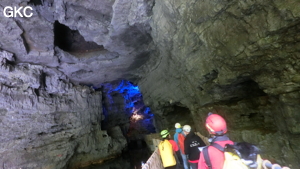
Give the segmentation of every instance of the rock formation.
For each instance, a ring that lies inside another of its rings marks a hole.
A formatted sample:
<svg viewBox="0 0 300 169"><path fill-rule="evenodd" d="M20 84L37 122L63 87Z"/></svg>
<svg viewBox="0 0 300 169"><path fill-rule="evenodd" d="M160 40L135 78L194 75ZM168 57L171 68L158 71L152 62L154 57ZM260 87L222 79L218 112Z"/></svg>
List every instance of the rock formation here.
<svg viewBox="0 0 300 169"><path fill-rule="evenodd" d="M257 144L262 149L263 157L275 160L279 163L295 167L299 166L299 150L298 146L300 126L298 122L300 118L298 111L299 107L299 76L300 64L299 60L300 22L300 2L295 0L285 1L278 0L272 1L228 1L208 0L198 1L194 0L188 1L180 1L166 0L164 1L156 1L153 11L153 20L151 24L152 30L151 34L154 42L158 47L159 62L139 83L146 104L150 105L151 110L162 115L168 113L165 108L179 106L188 108L193 117L196 128L203 133L207 133L204 127L205 117L209 111L215 112L224 116L228 122L230 136L237 141L247 141Z"/></svg>
<svg viewBox="0 0 300 169"><path fill-rule="evenodd" d="M173 122L188 122L192 116L196 129L204 134L205 130L203 123L209 110L223 115L228 122L229 134L236 141L247 141L257 144L262 150L263 157L294 168L299 167L300 116L298 112L300 96L299 92L300 4L299 0L248 0L242 1L198 0L100 0L79 1L75 0L2 0L0 4L0 47L1 65L0 69L1 99L1 136L0 167L5 168L73 168L104 160L118 153L125 147L126 141L119 127L111 125L107 131L101 130L102 110L102 92L87 86L99 87L104 83L125 79L139 85L145 103L155 115L157 130L167 127L173 128ZM8 18L3 15L6 6L17 7L31 6L33 15L29 18L25 17Z"/></svg>
<svg viewBox="0 0 300 169"><path fill-rule="evenodd" d="M70 83L65 75L55 69L26 63L15 65L14 59L12 54L4 51L0 53L1 63L1 131L1 156L0 162L3 168L64 168L68 167L73 168L90 164L90 162L95 162L102 158L107 158L117 154L126 145L126 141L119 128L114 128L114 132L109 136L106 131L102 131L100 127L102 108L102 95L100 91L95 91L91 88L84 86L75 86Z"/></svg>

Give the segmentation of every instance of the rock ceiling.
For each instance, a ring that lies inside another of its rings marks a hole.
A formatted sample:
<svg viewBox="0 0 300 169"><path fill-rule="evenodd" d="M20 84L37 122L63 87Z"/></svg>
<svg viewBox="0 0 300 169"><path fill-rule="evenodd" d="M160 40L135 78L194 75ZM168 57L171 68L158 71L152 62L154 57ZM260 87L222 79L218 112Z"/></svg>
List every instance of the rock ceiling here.
<svg viewBox="0 0 300 169"><path fill-rule="evenodd" d="M17 63L28 63L41 65L55 68L61 71L65 74L75 83L98 86L102 83L120 79L129 79L133 81L140 77L134 72L149 60L150 52L154 50L152 39L150 35L151 29L149 23L152 13L153 1L132 1L128 0L122 1L106 0L100 1L80 1L46 0L18 1L1 1L1 7L12 6L12 7L27 6L33 6L33 14L30 18L23 17L7 18L2 15L0 20L1 32L0 48L14 54L16 58Z"/></svg>

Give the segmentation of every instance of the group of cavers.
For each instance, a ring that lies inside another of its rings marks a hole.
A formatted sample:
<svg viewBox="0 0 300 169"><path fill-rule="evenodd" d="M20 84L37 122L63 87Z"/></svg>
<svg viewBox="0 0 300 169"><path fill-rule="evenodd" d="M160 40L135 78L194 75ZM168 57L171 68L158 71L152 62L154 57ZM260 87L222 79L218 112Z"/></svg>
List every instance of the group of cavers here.
<svg viewBox="0 0 300 169"><path fill-rule="evenodd" d="M176 131L174 135L174 140L172 140L168 130L162 130L160 133L162 140L158 145L159 152L164 168L169 169L244 169L262 169L262 160L260 156L258 147L252 144L245 142L234 142L230 140L226 134L227 132L227 124L223 117L217 114L209 113L206 119L205 126L211 137L208 141L211 143L207 146L204 142L194 131L189 124L182 127L179 122L175 124Z"/></svg>

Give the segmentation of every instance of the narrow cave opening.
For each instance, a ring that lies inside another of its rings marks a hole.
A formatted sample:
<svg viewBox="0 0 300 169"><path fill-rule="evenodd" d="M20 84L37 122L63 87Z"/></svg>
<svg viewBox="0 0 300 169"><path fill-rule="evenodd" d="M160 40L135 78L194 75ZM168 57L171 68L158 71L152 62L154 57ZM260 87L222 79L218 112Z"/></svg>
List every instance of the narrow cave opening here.
<svg viewBox="0 0 300 169"><path fill-rule="evenodd" d="M188 108L183 106L183 105L174 103L176 104L174 104L168 107L165 107L164 110L162 117L161 116L162 121L159 121L157 122L161 129L168 129L172 132L171 133L175 132L175 128L174 127L175 123L180 123L182 127L184 125L189 125L194 129L195 129L195 125L192 117L191 112ZM158 118L157 120L159 120Z"/></svg>
<svg viewBox="0 0 300 169"><path fill-rule="evenodd" d="M55 21L54 26L54 45L59 47L59 48L76 56L82 56L86 53L88 52L101 51L105 48L101 45L96 44L95 42L87 41L84 38L79 32L78 30L73 30L71 29L67 26L58 22L59 21Z"/></svg>
<svg viewBox="0 0 300 169"><path fill-rule="evenodd" d="M129 157L130 163L133 168L141 165L141 161L146 161L149 157L151 153L146 144L144 137L149 134L157 132L154 123L154 115L151 111L149 107L144 104L142 94L140 91L138 86L129 81L125 80L121 80L119 81L102 84L101 90L103 95L102 106L103 104L103 113L104 117L101 123L102 130L108 130L114 127L119 126L124 136L127 140L127 150L124 150L124 154Z"/></svg>

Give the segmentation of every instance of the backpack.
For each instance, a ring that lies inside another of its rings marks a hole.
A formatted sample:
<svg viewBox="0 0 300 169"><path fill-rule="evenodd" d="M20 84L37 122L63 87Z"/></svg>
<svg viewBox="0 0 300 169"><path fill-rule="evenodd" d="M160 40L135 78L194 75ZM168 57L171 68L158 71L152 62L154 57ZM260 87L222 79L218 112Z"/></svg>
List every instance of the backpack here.
<svg viewBox="0 0 300 169"><path fill-rule="evenodd" d="M182 133L178 133L178 141L179 147L180 149L182 154L185 154L184 147L184 143L185 137Z"/></svg>
<svg viewBox="0 0 300 169"><path fill-rule="evenodd" d="M168 167L176 165L176 160L173 154L173 150L172 145L168 140L163 140L165 141L161 141L158 146L160 154L162 161L164 167Z"/></svg>
<svg viewBox="0 0 300 169"><path fill-rule="evenodd" d="M259 153L259 149L254 145L249 143L243 142L239 142L241 143L235 143L234 145L228 144L226 144L224 148L218 144L216 143L212 143L211 146L212 146L223 152L224 152L225 160L223 165L223 169L261 169L262 160ZM203 151L204 158L206 163L209 168L210 169L212 169L211 163L208 154L208 148L204 148Z"/></svg>

